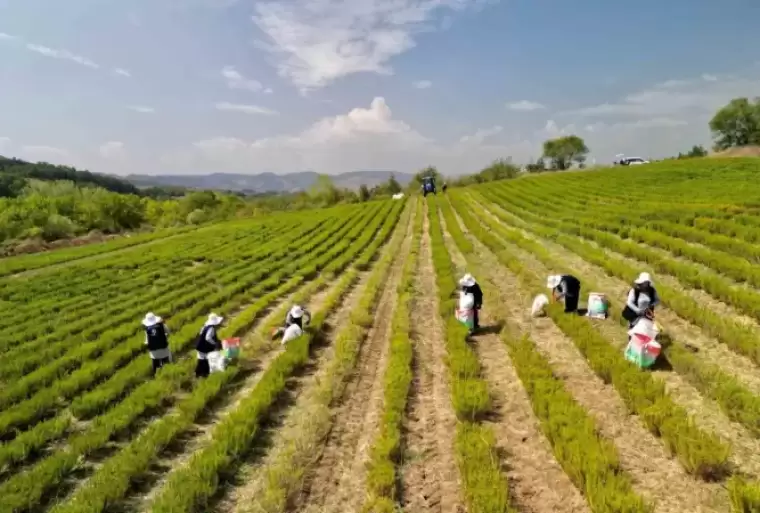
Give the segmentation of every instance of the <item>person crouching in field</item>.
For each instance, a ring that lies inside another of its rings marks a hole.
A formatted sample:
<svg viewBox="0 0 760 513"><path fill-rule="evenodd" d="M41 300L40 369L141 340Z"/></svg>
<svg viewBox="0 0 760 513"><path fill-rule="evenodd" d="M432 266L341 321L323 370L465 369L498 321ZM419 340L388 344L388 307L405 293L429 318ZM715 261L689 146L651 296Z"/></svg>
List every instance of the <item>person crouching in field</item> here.
<svg viewBox="0 0 760 513"><path fill-rule="evenodd" d="M555 301L559 301L564 299L565 313L577 313L581 287L581 282L575 277L571 275L550 275L547 280L547 288L552 289L552 296Z"/></svg>
<svg viewBox="0 0 760 513"><path fill-rule="evenodd" d="M635 281L628 294L625 308L623 309L622 316L629 322L629 326L632 327L638 319L646 314L652 315L654 312L654 308L659 302L659 297L649 273L642 272Z"/></svg>
<svg viewBox="0 0 760 513"><path fill-rule="evenodd" d="M152 363L152 372L154 377L158 369L171 362L172 355L168 343L169 330L164 323L161 317L160 317L151 312L146 314L142 322L146 332L145 345L147 345Z"/></svg>
<svg viewBox="0 0 760 513"><path fill-rule="evenodd" d="M304 327L304 322L308 325L311 319L311 315L308 310L299 305L294 305L288 312L283 326L277 328L272 332L273 338L282 337L289 326L296 324L302 331Z"/></svg>
<svg viewBox="0 0 760 513"><path fill-rule="evenodd" d="M197 363L195 373L196 377L201 378L207 377L210 373L210 368L208 360L208 354L215 351L219 351L223 348L220 340L219 340L217 332L224 319L215 313L211 313L199 333L196 344L197 358Z"/></svg>
<svg viewBox="0 0 760 513"><path fill-rule="evenodd" d="M463 293L468 294L472 294L474 302L473 311L473 332L479 329L479 311L482 307L483 299L483 292L476 280L471 274L467 273L459 280L459 284Z"/></svg>

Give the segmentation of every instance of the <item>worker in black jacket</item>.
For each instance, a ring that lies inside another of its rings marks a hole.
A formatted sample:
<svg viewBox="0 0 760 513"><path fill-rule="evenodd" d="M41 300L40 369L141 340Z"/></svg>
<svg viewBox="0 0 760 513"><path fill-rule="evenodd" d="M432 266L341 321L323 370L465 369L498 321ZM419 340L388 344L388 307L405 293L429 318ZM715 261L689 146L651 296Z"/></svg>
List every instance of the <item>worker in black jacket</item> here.
<svg viewBox="0 0 760 513"><path fill-rule="evenodd" d="M564 299L565 309L565 313L577 313L581 287L581 281L572 275L553 275L548 277L547 284L547 288L552 289L552 294L555 301Z"/></svg>
<svg viewBox="0 0 760 513"><path fill-rule="evenodd" d="M473 316L473 326L474 330L479 329L479 311L482 307L483 299L483 294L481 288L472 275L468 273L463 276L459 281L459 284L462 290L466 294L472 294L474 299Z"/></svg>
<svg viewBox="0 0 760 513"><path fill-rule="evenodd" d="M145 344L148 348L152 363L152 370L154 376L158 369L171 362L171 353L168 342L169 331L162 318L152 313L147 313L142 322L146 333Z"/></svg>

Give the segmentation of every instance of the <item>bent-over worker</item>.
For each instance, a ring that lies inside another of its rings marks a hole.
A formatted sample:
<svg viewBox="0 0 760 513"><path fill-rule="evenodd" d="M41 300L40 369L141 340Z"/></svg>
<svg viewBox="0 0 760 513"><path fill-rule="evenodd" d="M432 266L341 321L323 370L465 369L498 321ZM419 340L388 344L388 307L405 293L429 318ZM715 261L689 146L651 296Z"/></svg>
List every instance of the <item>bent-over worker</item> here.
<svg viewBox="0 0 760 513"><path fill-rule="evenodd" d="M648 312L652 314L656 305L659 304L659 297L649 273L643 272L638 276L628 294L625 308L623 310L622 315L632 327L637 320Z"/></svg>
<svg viewBox="0 0 760 513"><path fill-rule="evenodd" d="M219 351L223 348L220 340L219 340L217 332L224 319L215 313L211 313L200 331L196 342L197 360L195 375L200 378L207 377L210 373L210 368L208 360L208 354L215 351Z"/></svg>
<svg viewBox="0 0 760 513"><path fill-rule="evenodd" d="M284 325L278 328L274 331L273 336L276 337L283 335L287 328L294 324L303 330L304 324L308 325L311 319L311 313L305 308L299 305L294 305L287 313Z"/></svg>
<svg viewBox="0 0 760 513"><path fill-rule="evenodd" d="M473 329L475 330L479 329L479 311L482 307L483 299L483 293L479 285L475 279L471 274L467 273L459 280L459 284L462 290L465 294L472 294L474 299L473 314Z"/></svg>
<svg viewBox="0 0 760 513"><path fill-rule="evenodd" d="M145 345L147 345L152 363L152 373L154 377L158 369L171 362L172 357L168 342L169 331L161 317L160 317L149 311L141 322L146 332Z"/></svg>
<svg viewBox="0 0 760 513"><path fill-rule="evenodd" d="M547 288L551 289L553 298L556 302L564 299L565 313L573 313L577 312L581 288L581 283L579 279L571 275L550 275L547 280Z"/></svg>

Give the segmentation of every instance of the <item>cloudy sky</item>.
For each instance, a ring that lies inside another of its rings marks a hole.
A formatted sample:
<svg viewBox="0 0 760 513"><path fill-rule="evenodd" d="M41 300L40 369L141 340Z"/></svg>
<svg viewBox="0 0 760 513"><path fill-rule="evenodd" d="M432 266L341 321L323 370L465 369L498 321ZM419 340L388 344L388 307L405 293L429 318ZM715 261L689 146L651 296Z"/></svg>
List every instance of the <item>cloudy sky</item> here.
<svg viewBox="0 0 760 513"><path fill-rule="evenodd" d="M523 163L539 156L542 140L565 133L583 136L597 162L610 162L617 153L648 157L667 156L710 141L707 122L717 108L735 96L760 96L760 3L756 0L641 0L634 2L599 0L349 0L0 0L0 155L69 164L99 172L160 174L224 172L289 172L312 170L331 174L366 169L413 171L431 163L449 174L474 172L501 156Z"/></svg>

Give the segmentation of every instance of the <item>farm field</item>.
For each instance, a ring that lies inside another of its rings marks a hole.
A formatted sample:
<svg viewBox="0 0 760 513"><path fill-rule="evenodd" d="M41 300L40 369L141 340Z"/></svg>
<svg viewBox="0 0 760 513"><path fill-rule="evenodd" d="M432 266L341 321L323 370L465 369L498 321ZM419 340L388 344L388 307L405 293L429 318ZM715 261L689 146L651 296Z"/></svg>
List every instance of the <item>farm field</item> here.
<svg viewBox="0 0 760 513"><path fill-rule="evenodd" d="M707 159L668 162L635 168L540 175L455 189L433 196L372 202L145 235L139 238L0 260L0 476L0 512L107 512L335 513L678 512L719 513L760 512L760 205L759 164L750 159ZM641 270L652 274L662 301L656 315L665 332L662 360L654 370L641 371L622 358L627 336L619 314L631 282ZM583 304L589 291L604 292L611 301L611 317L603 322L564 313L561 305L550 305L544 318L530 318L531 302L554 273L571 273L582 281ZM226 317L221 337L241 337L240 362L201 381L194 377L194 340L210 311ZM471 271L484 289L481 329L473 338L453 317L457 279ZM150 310L166 319L175 361L152 378L140 320ZM269 336L295 302L306 306L313 316L305 335L283 346Z"/></svg>

